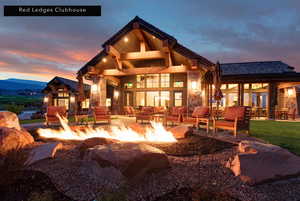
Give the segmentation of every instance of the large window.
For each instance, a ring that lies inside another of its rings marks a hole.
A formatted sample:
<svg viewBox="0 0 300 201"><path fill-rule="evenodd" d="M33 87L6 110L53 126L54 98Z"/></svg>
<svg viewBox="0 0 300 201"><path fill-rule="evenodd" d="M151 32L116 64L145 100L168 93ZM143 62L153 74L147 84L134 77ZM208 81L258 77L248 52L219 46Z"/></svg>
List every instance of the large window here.
<svg viewBox="0 0 300 201"><path fill-rule="evenodd" d="M139 106L145 106L145 92L136 92L136 105Z"/></svg>
<svg viewBox="0 0 300 201"><path fill-rule="evenodd" d="M145 88L146 78L146 76L144 75L137 75L136 80L137 81L136 86L138 88Z"/></svg>
<svg viewBox="0 0 300 201"><path fill-rule="evenodd" d="M161 86L162 88L166 87L170 87L170 74L161 74Z"/></svg>
<svg viewBox="0 0 300 201"><path fill-rule="evenodd" d="M159 92L157 91L149 91L151 92L147 92L147 98L146 102L147 106L159 106L160 99L159 94Z"/></svg>
<svg viewBox="0 0 300 201"><path fill-rule="evenodd" d="M182 92L174 92L174 105L177 106L182 106L182 100L183 96Z"/></svg>
<svg viewBox="0 0 300 201"><path fill-rule="evenodd" d="M161 92L160 97L160 106L169 107L170 93L169 91L161 91L160 94Z"/></svg>
<svg viewBox="0 0 300 201"><path fill-rule="evenodd" d="M85 109L89 108L89 99L85 99L82 103L82 108Z"/></svg>
<svg viewBox="0 0 300 201"><path fill-rule="evenodd" d="M146 83L147 88L158 88L159 86L159 74L148 74L147 77L146 82L147 84Z"/></svg>

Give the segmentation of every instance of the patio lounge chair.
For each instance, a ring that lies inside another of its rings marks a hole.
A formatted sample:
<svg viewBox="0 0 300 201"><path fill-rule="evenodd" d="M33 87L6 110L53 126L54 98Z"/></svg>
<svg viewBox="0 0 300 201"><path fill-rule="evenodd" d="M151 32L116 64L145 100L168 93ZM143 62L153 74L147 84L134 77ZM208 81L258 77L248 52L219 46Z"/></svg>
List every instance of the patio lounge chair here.
<svg viewBox="0 0 300 201"><path fill-rule="evenodd" d="M111 114L108 108L109 107L103 106L98 106L93 108L93 114L94 122L95 124L100 121L108 121L106 122L111 123L111 117L110 113Z"/></svg>
<svg viewBox="0 0 300 201"><path fill-rule="evenodd" d="M219 120L213 119L213 123L214 133L216 133L218 128L226 130L232 130L235 137L237 136L237 131L240 130L246 130L249 135L249 130L251 111L251 107L245 106L235 106L233 107L229 107L225 108L224 114L224 118L223 120Z"/></svg>
<svg viewBox="0 0 300 201"><path fill-rule="evenodd" d="M165 118L165 124L168 125L168 122L172 122L172 125L174 125L174 123L181 123L182 121L183 115L187 112L186 107L180 106L174 106L176 107L172 107L168 113L166 113Z"/></svg>
<svg viewBox="0 0 300 201"><path fill-rule="evenodd" d="M199 107L195 107L193 111L192 116L183 116L183 121L184 123L188 123L192 124L197 127L199 126L199 123L204 123L207 133L209 132L209 124L210 120L209 115L209 107L205 106L197 106Z"/></svg>
<svg viewBox="0 0 300 201"><path fill-rule="evenodd" d="M136 113L135 117L136 115L136 122L140 121L139 120L143 123L144 119L145 120L150 122L152 120L152 116L154 113L154 108L152 107L142 107L141 111L137 113Z"/></svg>
<svg viewBox="0 0 300 201"><path fill-rule="evenodd" d="M57 116L58 113L61 117L63 117L67 118L67 112L65 107L63 106L48 106L47 108L47 112L45 113L46 125L48 126L53 123L59 123L59 118Z"/></svg>

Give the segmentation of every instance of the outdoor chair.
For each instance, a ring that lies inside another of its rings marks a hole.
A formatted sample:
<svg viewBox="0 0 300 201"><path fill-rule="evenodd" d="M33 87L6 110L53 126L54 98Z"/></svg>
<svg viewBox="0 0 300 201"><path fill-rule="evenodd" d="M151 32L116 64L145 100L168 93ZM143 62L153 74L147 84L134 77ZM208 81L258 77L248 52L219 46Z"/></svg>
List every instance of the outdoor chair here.
<svg viewBox="0 0 300 201"><path fill-rule="evenodd" d="M288 113L287 114L288 118L292 118L294 121L296 118L296 108L289 108Z"/></svg>
<svg viewBox="0 0 300 201"><path fill-rule="evenodd" d="M209 115L209 107L205 106L197 106L199 107L195 107L191 116L185 115L183 117L183 123L187 123L192 124L196 127L199 127L199 124L202 123L205 125L206 131L208 134L209 130L209 124L210 120Z"/></svg>
<svg viewBox="0 0 300 201"><path fill-rule="evenodd" d="M183 116L186 112L187 111L186 107L182 106L174 106L176 107L172 107L169 111L169 112L166 113L165 118L165 124L168 125L168 122L172 122L172 125L174 125L174 123L181 123L182 121Z"/></svg>
<svg viewBox="0 0 300 201"><path fill-rule="evenodd" d="M142 107L141 111L136 113L135 115L136 117L136 122L141 121L143 124L143 121L148 121L149 123L152 119L152 115L154 114L154 108L152 107Z"/></svg>
<svg viewBox="0 0 300 201"><path fill-rule="evenodd" d="M59 118L58 119L57 114L61 116L62 117L68 118L67 117L67 112L65 107L63 106L48 106L47 108L47 112L45 114L46 125L49 126L51 124L56 123L60 123Z"/></svg>
<svg viewBox="0 0 300 201"><path fill-rule="evenodd" d="M237 136L237 131L240 130L246 130L248 134L249 134L251 110L251 107L245 106L235 106L233 107L229 107L225 108L224 114L224 118L223 120L219 120L213 119L213 125L214 133L216 133L218 128L225 130L232 130L235 137Z"/></svg>
<svg viewBox="0 0 300 201"><path fill-rule="evenodd" d="M165 108L161 106L156 106L158 107L154 107L154 113L157 114L164 114L165 112Z"/></svg>
<svg viewBox="0 0 300 201"><path fill-rule="evenodd" d="M136 113L134 108L131 106L124 106L124 111L125 115L126 115L130 117L134 117Z"/></svg>
<svg viewBox="0 0 300 201"><path fill-rule="evenodd" d="M108 121L106 122L111 123L111 114L108 108L109 107L103 106L97 106L93 108L93 114L94 122L95 124L100 121Z"/></svg>

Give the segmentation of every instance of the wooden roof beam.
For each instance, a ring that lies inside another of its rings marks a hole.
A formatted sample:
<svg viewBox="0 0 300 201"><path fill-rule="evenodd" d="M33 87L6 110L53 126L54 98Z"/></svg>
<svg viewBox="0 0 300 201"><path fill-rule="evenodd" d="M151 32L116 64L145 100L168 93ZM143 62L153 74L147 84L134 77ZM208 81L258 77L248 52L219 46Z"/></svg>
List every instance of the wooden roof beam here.
<svg viewBox="0 0 300 201"><path fill-rule="evenodd" d="M122 61L124 65L125 65L129 68L135 68L135 66L129 61L126 60Z"/></svg>
<svg viewBox="0 0 300 201"><path fill-rule="evenodd" d="M108 54L112 57L114 62L117 69L122 70L122 62L120 61L121 55L118 50L111 45L107 45L105 49L107 53Z"/></svg>
<svg viewBox="0 0 300 201"><path fill-rule="evenodd" d="M180 66L171 66L167 68L165 66L153 67L145 67L129 69L125 69L122 71L120 71L116 69L108 69L104 70L103 74L106 76L124 76L128 75L145 74L166 73L183 73L187 71L187 66L183 65L178 65Z"/></svg>
<svg viewBox="0 0 300 201"><path fill-rule="evenodd" d="M156 59L164 59L165 57L165 56L164 52L160 51L147 51L145 52L135 52L121 53L121 60L139 60Z"/></svg>
<svg viewBox="0 0 300 201"><path fill-rule="evenodd" d="M163 47L162 49L165 54L165 63L166 67L169 67L173 65L171 53L171 48L169 44L168 40L164 40L163 43Z"/></svg>
<svg viewBox="0 0 300 201"><path fill-rule="evenodd" d="M142 30L141 31L140 26L138 22L134 22L136 23L133 23L133 32L140 42L140 51L143 52L147 50L150 50L150 44Z"/></svg>
<svg viewBox="0 0 300 201"><path fill-rule="evenodd" d="M113 76L107 75L105 76L104 77L104 78L110 81L117 86L119 86L121 82L119 78Z"/></svg>

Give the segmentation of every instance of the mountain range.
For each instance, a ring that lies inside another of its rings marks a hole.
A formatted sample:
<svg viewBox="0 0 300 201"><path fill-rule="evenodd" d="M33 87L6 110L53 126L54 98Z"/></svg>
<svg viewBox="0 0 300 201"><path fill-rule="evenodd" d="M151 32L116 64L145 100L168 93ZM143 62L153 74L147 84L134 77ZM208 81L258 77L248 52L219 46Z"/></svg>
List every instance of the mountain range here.
<svg viewBox="0 0 300 201"><path fill-rule="evenodd" d="M0 92L3 91L13 91L26 90L39 91L43 89L46 86L47 82L43 82L31 80L27 80L11 78L10 79L2 80L0 80Z"/></svg>

